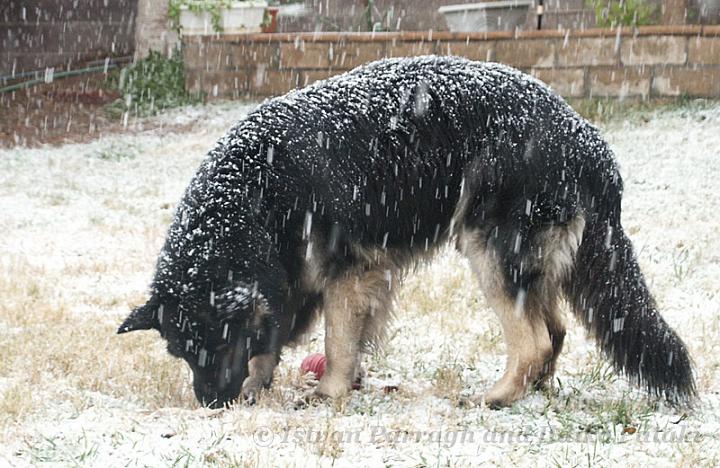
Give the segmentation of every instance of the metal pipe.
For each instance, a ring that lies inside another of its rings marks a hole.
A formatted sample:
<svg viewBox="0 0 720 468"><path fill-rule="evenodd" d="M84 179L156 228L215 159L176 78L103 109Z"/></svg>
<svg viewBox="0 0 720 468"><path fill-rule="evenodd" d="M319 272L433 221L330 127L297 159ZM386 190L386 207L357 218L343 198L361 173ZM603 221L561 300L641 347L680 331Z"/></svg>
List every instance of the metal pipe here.
<svg viewBox="0 0 720 468"><path fill-rule="evenodd" d="M538 4L536 9L537 17L537 29L540 30L542 29L542 20L544 12L544 0L538 0Z"/></svg>
<svg viewBox="0 0 720 468"><path fill-rule="evenodd" d="M93 66L97 64L114 63L127 63L133 60L133 56L120 56L122 57L117 57L88 61L84 62L86 67ZM45 70L33 70L13 74L9 75L0 76L0 83L4 83L8 81L14 80L25 77L33 76L37 76L43 74Z"/></svg>
<svg viewBox="0 0 720 468"><path fill-rule="evenodd" d="M106 71L109 69L118 67L117 63L80 69L57 72L53 74L53 80L56 78L62 78L97 72ZM0 94L1 94L31 87L40 84L46 83L45 78L38 78L19 83L1 88L0 89Z"/></svg>

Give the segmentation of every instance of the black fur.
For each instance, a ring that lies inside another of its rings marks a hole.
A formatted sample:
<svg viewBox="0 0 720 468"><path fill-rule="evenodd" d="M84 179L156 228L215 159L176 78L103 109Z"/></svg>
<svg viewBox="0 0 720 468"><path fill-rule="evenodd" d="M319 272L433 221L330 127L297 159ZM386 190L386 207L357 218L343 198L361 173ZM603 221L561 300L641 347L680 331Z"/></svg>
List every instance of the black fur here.
<svg viewBox="0 0 720 468"><path fill-rule="evenodd" d="M379 61L264 103L230 130L209 153L183 197L159 258L148 304L119 328L121 332L153 326L167 339L169 352L187 360L194 372L196 395L204 403L221 404L236 398L247 371L247 360L257 354L276 352L307 329L322 302L322 292L302 289L303 262L310 238L320 240L323 255L322 276L331 280L362 262L357 247L382 249L403 265L426 254L451 236L451 220L462 194L470 200L461 223L487 233L488 245L499 253L510 296L531 289L543 271L525 261L538 247L533 240L549 226L562 226L578 215L588 222L574 275L565 287L577 312L619 369L673 399L685 399L695 393L690 362L683 344L656 312L619 223L620 178L612 154L596 130L540 82L511 68L448 57L422 57ZM610 250L603 244L607 225L614 227ZM625 327L612 331L612 323L623 316ZM256 322L260 310L270 312Z"/></svg>
<svg viewBox="0 0 720 468"><path fill-rule="evenodd" d="M634 379L651 393L664 396L669 402L688 402L696 393L690 358L683 342L662 318L648 289L634 254L632 246L620 224L620 186L619 182L607 189L602 204L590 218L592 222L586 227L584 239L577 254L575 273L566 287L567 294L576 315L591 332L600 347L618 369Z"/></svg>

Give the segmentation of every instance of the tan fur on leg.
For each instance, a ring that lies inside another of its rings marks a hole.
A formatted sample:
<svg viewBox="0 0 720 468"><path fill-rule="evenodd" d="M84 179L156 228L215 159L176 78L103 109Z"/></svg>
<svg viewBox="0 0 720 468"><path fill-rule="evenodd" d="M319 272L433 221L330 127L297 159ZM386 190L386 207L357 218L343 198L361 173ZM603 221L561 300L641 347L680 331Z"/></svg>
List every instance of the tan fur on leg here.
<svg viewBox="0 0 720 468"><path fill-rule="evenodd" d="M521 398L526 394L529 387L542 375L553 355L553 350L548 331L544 321L536 319L531 321L532 313L517 306L513 306L508 303L502 304L493 301L495 311L499 316L503 330L508 353L505 375L485 394L485 403L491 407L497 407L506 406Z"/></svg>
<svg viewBox="0 0 720 468"><path fill-rule="evenodd" d="M485 249L483 241L484 236L480 233L461 230L458 237L458 249L467 256L474 272L479 279L481 286L491 306L498 316L502 326L507 349L507 357L506 370L503 376L485 395L486 405L493 407L506 406L523 397L529 388L541 375L552 355L552 346L547 328L539 311L534 309L539 306L529 300L522 292L514 302L507 296L503 276L499 266L500 262L495 254ZM471 400L477 402L481 399L474 396Z"/></svg>
<svg viewBox="0 0 720 468"><path fill-rule="evenodd" d="M242 384L242 395L249 401L254 402L256 396L259 391L268 386L272 380L274 370L279 360L275 354L269 353L255 356L249 361L248 365L249 375Z"/></svg>
<svg viewBox="0 0 720 468"><path fill-rule="evenodd" d="M382 340L392 301L392 280L395 275L376 263L371 269L349 274L345 279L335 282L325 294L324 313L326 328L325 347L327 359L327 368L315 392L323 396L336 397L346 394L362 371L360 366L361 354L366 347L376 345Z"/></svg>
<svg viewBox="0 0 720 468"><path fill-rule="evenodd" d="M367 312L361 292L362 287L358 276L352 276L333 285L326 294L324 307L325 327L325 352L327 359L326 370L316 390L316 394L325 397L337 398L344 395L350 390L357 357L360 351L360 343Z"/></svg>
<svg viewBox="0 0 720 468"><path fill-rule="evenodd" d="M486 394L485 401L489 406L505 406L524 396L529 386L544 386L552 379L565 336L565 322L557 303L562 285L572 270L576 253L583 236L585 221L579 216L569 221L566 225L549 227L531 240L533 248L524 260L526 267L540 271L539 280L530 291L520 290L516 298L507 297L505 278L500 268L501 262L495 251L487 248L487 233L462 227L458 230L457 247L469 260L491 305L500 319L503 328L508 354L506 373Z"/></svg>
<svg viewBox="0 0 720 468"><path fill-rule="evenodd" d="M537 306L541 308L541 315L544 319L550 338L553 350L552 356L535 384L537 388L545 386L551 381L556 369L557 359L562 350L566 331L565 321L558 303L563 282L566 281L574 266L575 258L584 233L585 221L583 217L578 216L570 220L566 226L555 226L547 229L536 241L540 246L541 255L534 260L541 266L543 276L535 295L541 300L536 300Z"/></svg>
<svg viewBox="0 0 720 468"><path fill-rule="evenodd" d="M552 347L552 354L550 359L544 367L535 384L535 388L543 388L548 386L552 380L556 370L557 360L562 350L566 331L565 321L560 309L557 304L553 304L552 308L544 312L545 323Z"/></svg>
<svg viewBox="0 0 720 468"><path fill-rule="evenodd" d="M353 373L353 382L352 380L353 385L357 384L361 384L364 379L366 375L364 368L362 366L362 358L364 353L362 351L357 355Z"/></svg>

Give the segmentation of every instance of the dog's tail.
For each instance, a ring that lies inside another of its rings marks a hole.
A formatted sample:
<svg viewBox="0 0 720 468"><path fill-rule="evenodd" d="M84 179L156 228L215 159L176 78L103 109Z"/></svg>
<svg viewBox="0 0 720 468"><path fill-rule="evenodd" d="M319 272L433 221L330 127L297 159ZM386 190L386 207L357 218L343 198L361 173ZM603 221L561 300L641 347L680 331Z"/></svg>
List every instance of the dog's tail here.
<svg viewBox="0 0 720 468"><path fill-rule="evenodd" d="M566 287L566 294L576 315L597 341L598 345L618 370L625 374L652 394L665 397L671 403L690 404L696 394L696 390L691 361L686 347L681 339L660 315L641 272L631 244L620 223L620 204L621 184L618 177L614 195L609 193L606 184L603 199L604 209L597 209L587 216L583 238L576 255L575 268Z"/></svg>

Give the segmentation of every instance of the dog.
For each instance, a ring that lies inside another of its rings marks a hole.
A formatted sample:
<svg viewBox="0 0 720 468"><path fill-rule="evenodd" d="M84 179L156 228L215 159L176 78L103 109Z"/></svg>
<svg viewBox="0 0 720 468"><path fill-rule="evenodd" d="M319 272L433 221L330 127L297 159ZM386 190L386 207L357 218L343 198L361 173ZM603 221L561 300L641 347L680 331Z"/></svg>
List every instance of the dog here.
<svg viewBox="0 0 720 468"><path fill-rule="evenodd" d="M452 243L468 259L481 289L500 321L507 348L506 373L483 396L488 407L506 407L552 379L567 329L558 303L564 299L615 368L658 397L673 403L689 403L696 394L692 365L684 343L658 313L621 222L622 183L614 155L598 131L540 81L507 66L452 57L425 56L377 61L263 103L228 132L207 155L183 196L158 259L148 302L132 311L117 332L156 329L166 339L169 354L185 359L192 370L195 397L206 406L221 407L241 398L253 400L260 390L270 385L283 348L305 335L320 312L324 315L327 368L314 392L321 399L345 396L358 374L360 354L383 344L394 296L408 267L431 258L441 245Z"/></svg>

